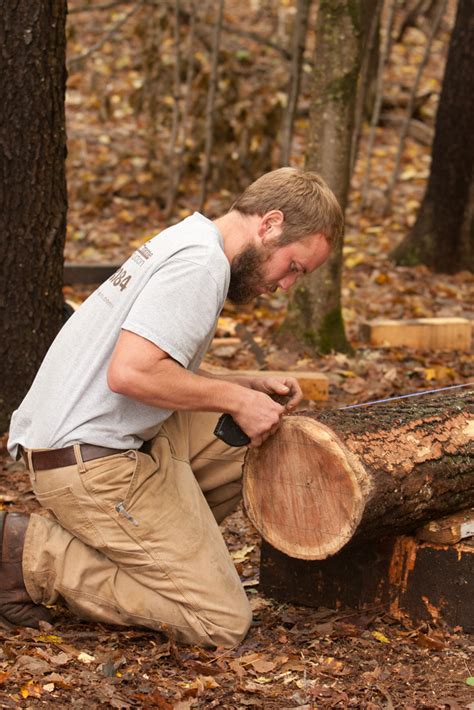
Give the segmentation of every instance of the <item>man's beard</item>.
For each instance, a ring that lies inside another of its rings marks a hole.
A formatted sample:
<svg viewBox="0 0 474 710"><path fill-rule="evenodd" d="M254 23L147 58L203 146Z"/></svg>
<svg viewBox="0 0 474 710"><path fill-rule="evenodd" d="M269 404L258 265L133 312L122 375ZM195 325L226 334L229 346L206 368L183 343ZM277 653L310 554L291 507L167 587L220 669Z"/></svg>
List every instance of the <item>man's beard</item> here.
<svg viewBox="0 0 474 710"><path fill-rule="evenodd" d="M231 273L230 284L227 296L230 301L235 304L246 304L259 294L264 283L263 265L275 249L263 247L259 248L252 244L250 244L243 248L241 252L234 257L231 267ZM276 290L272 286L267 290Z"/></svg>

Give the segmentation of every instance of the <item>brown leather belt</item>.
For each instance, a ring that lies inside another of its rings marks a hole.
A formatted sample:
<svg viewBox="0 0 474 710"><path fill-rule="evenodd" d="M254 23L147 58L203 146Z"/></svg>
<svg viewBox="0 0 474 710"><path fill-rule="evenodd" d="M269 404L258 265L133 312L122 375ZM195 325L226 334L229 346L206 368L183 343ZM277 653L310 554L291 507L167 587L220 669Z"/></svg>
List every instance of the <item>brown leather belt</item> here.
<svg viewBox="0 0 474 710"><path fill-rule="evenodd" d="M58 449L51 449L43 451L34 451L30 454L34 470L45 470L64 467L74 465L77 463L73 445ZM80 449L83 462L116 454L125 453L126 450L120 449L116 449L87 444L81 444ZM22 456L28 468L28 458L26 452L22 450Z"/></svg>

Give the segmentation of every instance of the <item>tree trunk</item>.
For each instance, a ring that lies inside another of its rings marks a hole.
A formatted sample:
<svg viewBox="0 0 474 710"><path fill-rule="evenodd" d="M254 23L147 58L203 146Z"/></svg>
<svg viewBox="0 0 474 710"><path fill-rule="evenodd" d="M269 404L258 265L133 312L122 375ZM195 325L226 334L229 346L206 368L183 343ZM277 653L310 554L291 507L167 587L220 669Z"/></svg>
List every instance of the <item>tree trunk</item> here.
<svg viewBox="0 0 474 710"><path fill-rule="evenodd" d="M311 0L297 0L296 5L296 12L294 21L292 43L292 55L290 67L287 95L288 103L282 121L281 136L281 151L280 162L282 166L289 165L291 160L294 121L300 92L301 72L306 43L307 30L309 14L311 6Z"/></svg>
<svg viewBox="0 0 474 710"><path fill-rule="evenodd" d="M66 74L65 67L65 38L66 0L19 0L13 3L3 3L0 18L1 71L3 96L0 106L0 124L2 128L0 143L1 168L0 185L1 279L0 318L2 337L0 341L0 431L7 429L10 415L26 393L51 342L62 323L62 269L67 203L65 172L66 145L64 103Z"/></svg>
<svg viewBox="0 0 474 710"><path fill-rule="evenodd" d="M344 211L346 206L351 166L351 147L355 115L356 95L363 47L369 33L371 13L377 7L377 0L320 0L316 29L317 39L314 62L314 74L306 165L307 169L318 171L329 184ZM315 275L306 277L300 286L294 289L284 327L317 352L328 352L333 349L341 351L351 350L345 335L340 302L342 260L342 241L333 251L328 260Z"/></svg>
<svg viewBox="0 0 474 710"><path fill-rule="evenodd" d="M410 530L429 519L468 507L474 503L474 389L467 387L453 390L440 396L431 394L357 408L314 413L306 412L285 418L278 433L257 449L250 449L244 465L244 498L248 514L257 529L272 546L292 557L304 559L323 559L336 553L350 540L358 542Z"/></svg>
<svg viewBox="0 0 474 710"><path fill-rule="evenodd" d="M412 265L422 263L440 272L454 273L463 269L474 271L474 137L472 129L472 116L474 112L474 74L472 67L474 52L474 16L471 0L460 0L455 25L452 33L436 122L433 146L431 171L426 193L413 229L392 254L397 264Z"/></svg>

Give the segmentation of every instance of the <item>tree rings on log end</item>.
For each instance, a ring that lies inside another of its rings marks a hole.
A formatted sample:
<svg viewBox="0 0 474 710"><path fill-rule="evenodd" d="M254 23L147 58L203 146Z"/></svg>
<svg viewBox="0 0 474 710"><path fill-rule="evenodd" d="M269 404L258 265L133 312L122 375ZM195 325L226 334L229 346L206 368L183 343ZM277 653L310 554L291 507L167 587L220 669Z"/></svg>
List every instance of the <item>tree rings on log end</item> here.
<svg viewBox="0 0 474 710"><path fill-rule="evenodd" d="M361 463L344 445L333 431L310 417L284 417L280 429L259 448L249 449L245 460L243 496L248 516L263 538L277 549L292 557L310 560L323 559L338 552L351 538L361 518L370 489L369 479Z"/></svg>

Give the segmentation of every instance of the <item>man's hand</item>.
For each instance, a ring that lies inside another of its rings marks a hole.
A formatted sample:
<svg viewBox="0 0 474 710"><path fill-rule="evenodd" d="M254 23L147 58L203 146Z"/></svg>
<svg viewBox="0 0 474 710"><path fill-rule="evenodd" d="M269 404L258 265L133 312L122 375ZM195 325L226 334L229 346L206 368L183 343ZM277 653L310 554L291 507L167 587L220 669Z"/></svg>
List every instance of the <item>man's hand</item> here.
<svg viewBox="0 0 474 710"><path fill-rule="evenodd" d="M286 411L293 411L303 398L303 394L300 386L298 382L295 378L289 376L281 377L261 377L257 377L251 380L250 385L251 389L271 395L276 394L286 396L289 398L285 406Z"/></svg>
<svg viewBox="0 0 474 710"><path fill-rule="evenodd" d="M250 447L259 447L266 439L277 431L280 425L282 416L287 412L294 410L304 396L297 380L290 376L261 376L253 377L232 375L223 377L238 384L248 390L253 390L258 397L249 398L245 396L242 405L232 411L232 415L235 421L251 440ZM275 394L289 398L284 406L270 399Z"/></svg>
<svg viewBox="0 0 474 710"><path fill-rule="evenodd" d="M233 419L248 436L251 440L250 447L259 447L266 439L277 431L281 422L281 418L287 409L276 402L267 394L261 391L251 391L247 389L247 394L245 397L244 404L237 410L232 412ZM286 392L279 391L278 394L288 394L288 388Z"/></svg>

